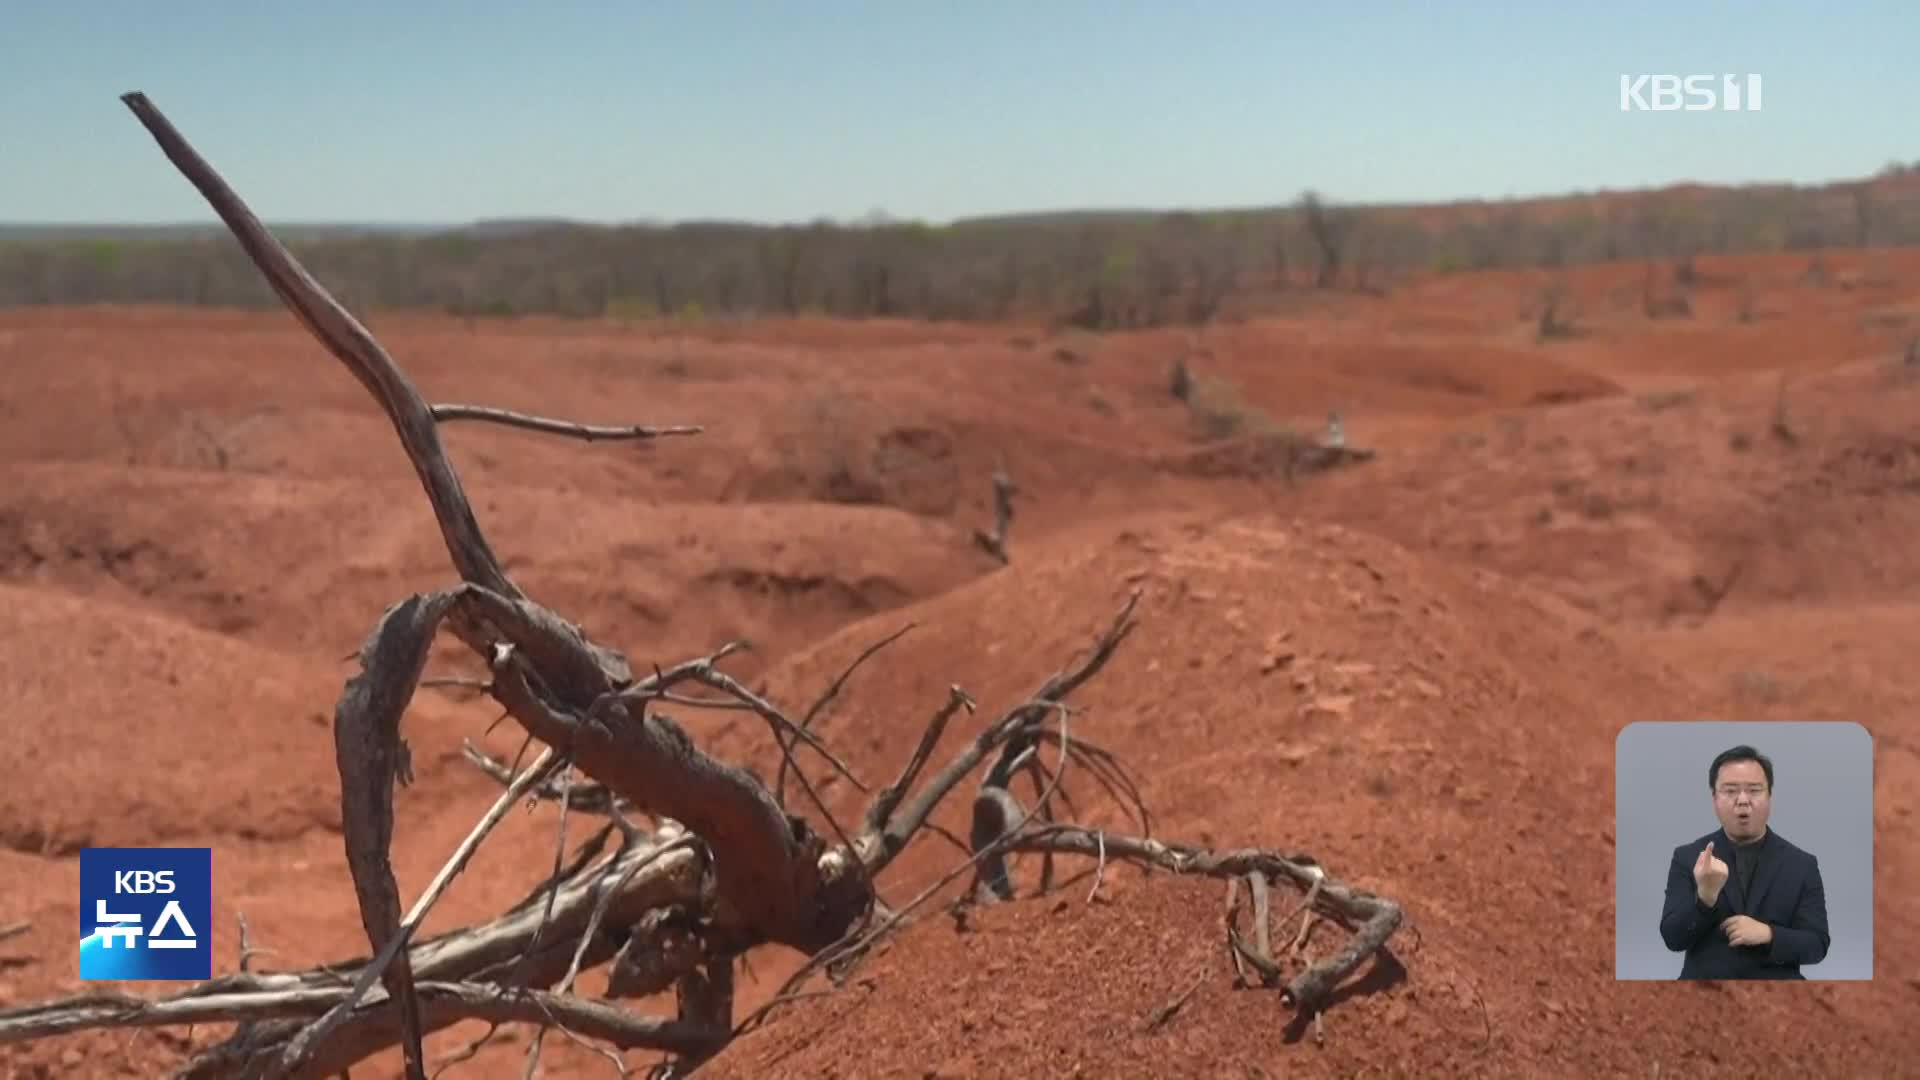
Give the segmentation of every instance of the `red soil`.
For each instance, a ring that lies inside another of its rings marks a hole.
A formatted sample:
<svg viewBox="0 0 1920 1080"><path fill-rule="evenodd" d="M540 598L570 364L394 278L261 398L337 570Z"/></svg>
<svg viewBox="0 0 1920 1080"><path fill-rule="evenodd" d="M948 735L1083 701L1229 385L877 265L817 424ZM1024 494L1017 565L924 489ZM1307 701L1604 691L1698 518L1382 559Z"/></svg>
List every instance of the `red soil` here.
<svg viewBox="0 0 1920 1080"><path fill-rule="evenodd" d="M1128 758L1164 837L1311 851L1345 880L1401 899L1409 921L1392 942L1403 975L1365 984L1326 1013L1323 1044L1291 1032L1274 991L1234 991L1219 934L1222 887L1117 869L1053 896L915 924L833 996L801 1002L721 1055L712 1075L1646 1075L1650 1073L1901 1076L1920 989L1920 874L1911 801L1920 790L1920 585L1920 376L1897 361L1920 327L1920 252L1827 257L1835 284L1802 285L1805 257L1701 260L1691 319L1646 320L1638 265L1568 272L1581 337L1537 344L1528 313L1549 279L1542 274L1464 274L1375 297L1310 297L1287 317L1189 332L1062 336L1031 328L789 322L706 328L380 316L372 326L430 396L607 422L704 423L698 438L588 446L472 424L447 427L452 453L496 549L532 594L643 664L683 659L737 636L757 645L735 668L782 701L806 702L864 646L911 620L918 628L859 672L819 728L864 779L890 774L953 682L994 713L1034 688L1140 588L1140 629L1079 701L1076 729ZM0 1006L77 992L71 935L79 846L176 842L217 847L215 955L231 962L237 911L282 968L360 955L366 946L342 859L328 720L351 654L386 603L453 577L398 444L362 390L283 313L64 310L0 312L0 730L16 759L0 798L0 924L29 918L31 932L0 943ZM1860 720L1876 735L1875 971L1873 983L1686 987L1613 981L1613 745L1627 722L1704 716ZM454 692L421 691L406 723L419 779L401 792L396 866L409 899L422 888L495 790L458 757L494 716ZM1167 394L1168 365L1184 351L1197 377L1229 383L1249 416L1316 430L1333 408L1374 462L1290 484L1257 455L1200 448L1188 408ZM428 920L430 931L484 918L522 896L552 858L553 812L511 817ZM155 1075L183 1057L184 1032L82 1035L0 1049L0 1076ZM717 714L681 717L708 750L770 772L776 760L760 726ZM1002 461L1022 486L1006 568L968 538L990 519L987 475ZM897 903L953 863L937 839L911 849L881 882ZM762 1002L798 958L753 956L740 1007ZM604 1059L549 1037L547 1075L601 1075ZM517 1076L527 1035L499 1037L467 1070ZM1075 792L1094 824L1122 824L1091 788ZM1153 1032L1145 1018L1198 983L1181 1013ZM442 1055L481 1029L466 1024L430 1042ZM508 755L518 743L506 724L481 742ZM1737 320L1741 282L1752 283L1757 318ZM398 1074L390 1053L355 1074ZM839 810L859 793L824 785Z"/></svg>

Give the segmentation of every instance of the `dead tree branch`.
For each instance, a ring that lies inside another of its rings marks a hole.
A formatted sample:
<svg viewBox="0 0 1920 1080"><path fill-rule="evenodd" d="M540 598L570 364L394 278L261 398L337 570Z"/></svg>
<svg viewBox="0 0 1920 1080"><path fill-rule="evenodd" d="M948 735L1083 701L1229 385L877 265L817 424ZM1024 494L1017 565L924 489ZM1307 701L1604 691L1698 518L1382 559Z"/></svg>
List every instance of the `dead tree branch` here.
<svg viewBox="0 0 1920 1080"><path fill-rule="evenodd" d="M488 422L548 434L554 434L589 442L611 440L639 440L701 434L705 428L697 425L654 427L638 425L589 425L522 413L490 406L436 403L430 406L430 414L436 422L469 421Z"/></svg>
<svg viewBox="0 0 1920 1080"><path fill-rule="evenodd" d="M894 813L882 815L876 826L870 807L868 827L857 844L870 873L878 874L925 823L942 800L986 759L987 755L1017 739L1030 740L1036 737L1050 710L1102 669L1136 625L1133 616L1140 595L1137 591L1130 595L1121 612L1099 637L1087 657L1069 669L1049 678L1029 701L1005 714L953 757L914 798ZM944 725L945 719L937 716L934 723Z"/></svg>
<svg viewBox="0 0 1920 1080"><path fill-rule="evenodd" d="M827 846L810 828L794 823L752 774L707 756L671 721L647 713L643 702L621 692L637 688L625 657L589 641L578 628L526 597L504 571L485 538L440 440L431 409L377 341L308 274L143 94L122 98L172 162L206 198L284 302L377 399L389 416L432 505L463 587L404 602L406 618L416 629L444 617L449 628L494 668L492 694L535 738L566 753L587 776L627 796L641 810L687 823L718 855L721 923L742 940L765 940L811 951L837 939L867 907L869 892L854 862L824 858ZM370 927L389 925L398 904L375 887L362 892ZM367 841L390 841L390 831L371 821Z"/></svg>
<svg viewBox="0 0 1920 1080"><path fill-rule="evenodd" d="M775 797L782 806L786 805L785 784L793 746L803 734L810 732L813 723L822 712L838 695L854 672L870 658L914 629L914 624L909 623L897 631L867 647L843 670L815 700L803 716L794 740L785 743L776 778Z"/></svg>
<svg viewBox="0 0 1920 1080"><path fill-rule="evenodd" d="M1798 445L1799 438L1789 419L1787 404L1788 374L1782 372L1778 385L1776 399L1769 426L1770 433L1779 441L1788 446Z"/></svg>
<svg viewBox="0 0 1920 1080"><path fill-rule="evenodd" d="M976 799L973 842L982 880L994 898L1012 897L1013 886L998 862L1001 855L1019 852L1077 854L1105 861L1117 858L1178 873L1229 878L1246 875L1252 890L1256 944L1246 945L1230 924L1234 899L1230 897L1229 938L1232 948L1259 971L1265 984L1279 982L1283 973L1270 952L1269 881L1288 880L1306 894L1302 906L1309 917L1320 914L1353 932L1348 944L1326 959L1309 965L1288 981L1281 998L1302 1013L1317 1015L1341 980L1384 945L1403 918L1398 903L1331 880L1317 860L1306 854L1248 849L1216 853L1195 846L1096 832L1076 825L1040 824L1009 790L1011 776L1037 744L1035 739L1025 747L1009 741L997 768L989 772ZM1297 951L1303 945L1308 925L1304 922L1289 951ZM1063 731L1060 740L1063 761L1068 743Z"/></svg>
<svg viewBox="0 0 1920 1080"><path fill-rule="evenodd" d="M518 972L525 985L551 985L563 977L582 941L581 962L591 967L608 962L620 946L625 933L590 928L593 912L601 909L603 927L619 929L634 924L654 909L698 902L708 870L707 857L678 824L670 824L638 843L626 845L596 866L573 866L554 891L551 915L545 913L545 887L490 923L444 933L409 945L408 960L417 981L499 985L515 972L518 959L528 953L525 970ZM348 997L353 975L374 966L370 957L299 972L237 975L215 979L158 1003L211 995L238 996L327 990L336 996L303 998L305 1009L282 1016L316 1018ZM364 1057L396 1044L400 1038L387 992L376 985L318 1049L302 1075L328 1076ZM201 1054L185 1071L186 1076L224 1080L264 1070L307 1022L306 1018L264 1022ZM131 1024L91 1010L91 995L60 1002L0 1011L0 1045L88 1028ZM437 1030L465 1017L422 1014L422 1030ZM528 954L537 936L546 944Z"/></svg>
<svg viewBox="0 0 1920 1080"><path fill-rule="evenodd" d="M1102 844L1109 860L1119 858L1181 874L1226 877L1260 871L1271 879L1283 879L1306 891L1316 890L1312 911L1351 931L1350 941L1334 954L1308 967L1290 980L1281 997L1291 1008L1316 1013L1343 979L1384 945L1403 919L1402 907L1393 900L1334 881L1307 855L1253 849L1213 852L1193 846L1106 834L1100 837L1078 826L1058 825L1017 834L1007 841L1007 850L1019 852L1049 851L1093 856Z"/></svg>
<svg viewBox="0 0 1920 1080"><path fill-rule="evenodd" d="M0 1011L0 1044L92 1028L240 1022L238 1031L188 1064L187 1077L330 1076L387 1047L400 1046L409 1077L424 1077L423 1036L467 1017L558 1027L568 1036L675 1053L682 1069L703 1062L772 1007L733 1027L732 963L755 946L781 944L809 956L797 979L822 968L839 976L917 908L971 868L1002 897L1015 891L1003 857L1021 852L1085 856L1229 878L1254 874L1308 890L1307 911L1353 931L1347 946L1288 981L1285 1000L1317 1016L1338 980L1384 943L1401 918L1394 902L1332 881L1306 856L1254 850L1217 853L1049 821L1071 765L1082 765L1148 826L1140 793L1114 754L1068 734L1066 699L1105 666L1134 627L1137 592L1082 656L955 751L938 771L922 779L949 722L973 701L953 687L893 782L872 795L855 835L846 835L797 766L793 771L839 842L831 844L751 771L707 755L657 704L744 705L767 721L785 760L804 742L861 790L868 790L809 728L846 674L798 722L715 667L736 645L637 679L627 659L521 592L488 545L438 437L438 422L478 419L587 438L594 429L473 406L431 407L369 333L306 272L141 93L122 97L177 169L201 192L296 318L367 388L389 418L428 499L460 583L403 599L386 610L364 642L334 711L335 764L340 777L343 843L370 955L294 974L240 972L154 1001L99 994ZM469 758L508 786L404 917L391 861L395 785L413 778L401 726L435 636L445 628L487 666L483 690L545 748L527 769L515 773L469 747ZM591 779L579 787L611 820L568 861L560 847L549 879L496 921L418 942L412 938L424 915L509 806L536 791L575 809L573 786L547 783L562 763ZM978 793L968 860L898 911L880 906L873 880L924 829L949 835L930 821L939 804L992 758ZM582 969L609 964L609 997L676 991L678 1019L647 1018L570 992ZM997 542L1002 558L1013 484L996 473ZM677 683L696 682L725 694L727 702L670 698ZM1036 800L1030 811L1009 790L1022 771L1035 780ZM658 829L645 835L628 823L622 808L653 817ZM599 851L617 830L622 845L603 860Z"/></svg>
<svg viewBox="0 0 1920 1080"><path fill-rule="evenodd" d="M1002 563L1009 562L1006 545L1009 527L1014 515L1012 500L1019 490L1005 471L997 469L992 476L993 498L995 519L992 533L975 530L973 536L976 543L989 554Z"/></svg>
<svg viewBox="0 0 1920 1080"><path fill-rule="evenodd" d="M538 799L564 802L571 810L605 814L615 805L615 798L602 784L574 782L563 793L549 776L531 788L530 795ZM512 783L516 776L510 767L487 754L467 740L463 740L462 751L464 757L481 771L504 785Z"/></svg>
<svg viewBox="0 0 1920 1080"><path fill-rule="evenodd" d="M528 989L453 982L422 982L415 985L423 1021L436 1029L465 1019L562 1024L583 1035L604 1040L623 1048L650 1048L685 1054L704 1052L724 1038L725 1032L691 1023L636 1015L608 1003ZM36 1037L90 1029L265 1021L317 1015L344 1005L351 992L344 988L290 989L232 994L206 994L151 1000L116 994L91 995L32 1010L15 1010L0 1019L0 1042L18 1041L17 1031L30 1028ZM397 1035L377 1029L392 1026L391 1012L379 998L370 998L354 1009L348 1023L365 1020L354 1029L358 1039L385 1044L397 1041ZM326 1075L316 1067L300 1075Z"/></svg>

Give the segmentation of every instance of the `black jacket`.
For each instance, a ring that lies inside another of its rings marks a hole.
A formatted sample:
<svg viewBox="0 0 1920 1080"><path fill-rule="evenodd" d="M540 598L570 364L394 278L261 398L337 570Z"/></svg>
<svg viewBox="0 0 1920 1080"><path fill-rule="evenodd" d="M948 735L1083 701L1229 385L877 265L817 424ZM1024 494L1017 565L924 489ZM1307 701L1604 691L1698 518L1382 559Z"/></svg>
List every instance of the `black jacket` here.
<svg viewBox="0 0 1920 1080"><path fill-rule="evenodd" d="M1752 896L1743 895L1737 873L1731 873L1712 909L1700 905L1692 871L1696 859L1709 840L1714 843L1715 857L1727 862L1735 844L1722 829L1675 848L1670 865L1660 929L1668 949L1685 954L1679 979L1804 979L1800 966L1821 962L1830 945L1823 886L1816 857L1791 844L1770 827L1761 843L1760 862L1752 884ZM1720 925L1735 914L1750 916L1772 927L1772 942L1763 946L1733 946Z"/></svg>

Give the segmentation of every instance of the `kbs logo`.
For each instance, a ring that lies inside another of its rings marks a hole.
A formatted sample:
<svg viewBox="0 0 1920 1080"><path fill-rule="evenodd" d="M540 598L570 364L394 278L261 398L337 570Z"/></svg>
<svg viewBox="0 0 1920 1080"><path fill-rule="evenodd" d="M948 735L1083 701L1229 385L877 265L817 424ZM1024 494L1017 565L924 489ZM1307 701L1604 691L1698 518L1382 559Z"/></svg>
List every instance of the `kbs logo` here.
<svg viewBox="0 0 1920 1080"><path fill-rule="evenodd" d="M1621 74L1619 78L1620 111L1761 111L1763 82L1760 75L1634 75Z"/></svg>
<svg viewBox="0 0 1920 1080"><path fill-rule="evenodd" d="M79 977L84 980L204 980L211 977L211 852L209 848L85 848L80 853L80 924Z"/></svg>

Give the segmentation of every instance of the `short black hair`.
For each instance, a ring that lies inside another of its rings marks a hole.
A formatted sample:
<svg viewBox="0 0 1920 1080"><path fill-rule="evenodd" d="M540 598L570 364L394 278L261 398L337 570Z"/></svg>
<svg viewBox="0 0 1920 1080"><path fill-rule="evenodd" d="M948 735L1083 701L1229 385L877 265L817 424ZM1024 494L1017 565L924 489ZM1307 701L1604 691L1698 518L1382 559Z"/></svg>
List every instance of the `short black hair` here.
<svg viewBox="0 0 1920 1080"><path fill-rule="evenodd" d="M1761 767L1765 775L1769 793L1774 785L1774 770L1771 760L1750 745L1742 744L1723 751L1714 758L1709 770L1709 789L1712 790L1717 784L1718 773L1723 765L1739 761L1756 761Z"/></svg>

